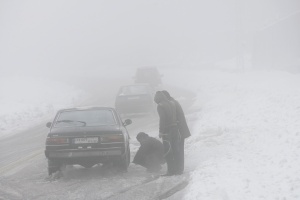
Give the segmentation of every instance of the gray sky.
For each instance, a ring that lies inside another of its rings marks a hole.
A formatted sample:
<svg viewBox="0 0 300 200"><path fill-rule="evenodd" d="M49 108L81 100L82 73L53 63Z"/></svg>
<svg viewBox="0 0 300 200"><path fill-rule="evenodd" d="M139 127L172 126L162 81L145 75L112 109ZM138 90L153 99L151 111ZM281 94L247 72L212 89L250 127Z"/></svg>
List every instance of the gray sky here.
<svg viewBox="0 0 300 200"><path fill-rule="evenodd" d="M165 66L188 66L231 58L236 53L235 48L237 21L237 16L241 16L241 26L246 40L251 37L254 32L274 20L300 10L300 0L209 0L205 1L193 0L161 0L157 1L141 0L114 0L100 1L92 0L86 1L70 0L66 1L56 0L47 1L33 0L24 1L2 0L0 4L0 69L6 71L19 70L40 70L77 69L81 70L110 67L136 67L148 65ZM236 12L237 5L240 12Z"/></svg>

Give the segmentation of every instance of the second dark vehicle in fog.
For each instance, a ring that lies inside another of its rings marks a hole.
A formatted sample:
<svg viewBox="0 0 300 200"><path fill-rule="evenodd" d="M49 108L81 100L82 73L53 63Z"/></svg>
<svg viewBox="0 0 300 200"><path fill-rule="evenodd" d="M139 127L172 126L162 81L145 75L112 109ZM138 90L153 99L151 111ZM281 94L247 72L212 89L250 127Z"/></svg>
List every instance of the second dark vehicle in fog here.
<svg viewBox="0 0 300 200"><path fill-rule="evenodd" d="M119 91L118 91L115 102L115 107L117 111L121 114L127 114L146 113L151 114L155 113L156 109L154 101L154 89L148 84L134 84L132 85L128 85L120 87Z"/></svg>
<svg viewBox="0 0 300 200"><path fill-rule="evenodd" d="M132 123L130 119L128 119L123 122L114 108L108 107L91 107L89 108L81 108L63 109L57 112L53 122L48 122L46 126L50 128L46 141L46 147L45 154L48 159L48 171L49 175L59 170L62 165L70 165L77 164L88 168L99 163L112 163L121 169L126 171L130 162L129 135L127 131L126 126Z"/></svg>
<svg viewBox="0 0 300 200"><path fill-rule="evenodd" d="M159 87L162 83L161 77L164 75L161 75L156 67L141 67L136 70L136 73L134 77L134 82L138 84L141 83L146 83L150 85L155 88Z"/></svg>

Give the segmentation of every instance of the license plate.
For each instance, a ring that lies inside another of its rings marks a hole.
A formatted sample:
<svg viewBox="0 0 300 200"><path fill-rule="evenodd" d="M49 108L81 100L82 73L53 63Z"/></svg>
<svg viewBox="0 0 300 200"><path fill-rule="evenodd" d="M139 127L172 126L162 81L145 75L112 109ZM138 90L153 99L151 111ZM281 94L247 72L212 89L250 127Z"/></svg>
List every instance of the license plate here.
<svg viewBox="0 0 300 200"><path fill-rule="evenodd" d="M98 137L90 137L86 138L75 138L74 140L74 144L78 144L93 143L98 143Z"/></svg>

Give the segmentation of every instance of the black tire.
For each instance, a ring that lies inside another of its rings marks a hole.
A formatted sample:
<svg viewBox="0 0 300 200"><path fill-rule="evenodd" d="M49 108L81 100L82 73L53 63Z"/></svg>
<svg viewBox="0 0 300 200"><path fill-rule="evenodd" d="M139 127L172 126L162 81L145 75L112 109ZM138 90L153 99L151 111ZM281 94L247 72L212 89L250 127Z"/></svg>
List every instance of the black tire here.
<svg viewBox="0 0 300 200"><path fill-rule="evenodd" d="M127 172L128 167L130 163L130 150L128 146L127 152L124 154L125 155L121 157L119 163L118 161L117 167L121 170Z"/></svg>
<svg viewBox="0 0 300 200"><path fill-rule="evenodd" d="M61 164L57 161L49 159L48 160L48 174L49 176L58 171L60 171Z"/></svg>

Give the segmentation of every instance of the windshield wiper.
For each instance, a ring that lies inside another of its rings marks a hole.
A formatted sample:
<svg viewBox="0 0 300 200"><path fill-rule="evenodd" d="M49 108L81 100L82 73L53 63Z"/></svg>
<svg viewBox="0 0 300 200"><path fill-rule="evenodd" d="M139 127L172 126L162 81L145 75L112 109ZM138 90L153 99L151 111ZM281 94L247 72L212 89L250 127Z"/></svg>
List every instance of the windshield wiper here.
<svg viewBox="0 0 300 200"><path fill-rule="evenodd" d="M60 121L56 121L56 123L61 123L62 122L67 123L71 123L78 122L83 124L83 126L86 126L86 122L82 121L70 120L58 120Z"/></svg>

